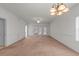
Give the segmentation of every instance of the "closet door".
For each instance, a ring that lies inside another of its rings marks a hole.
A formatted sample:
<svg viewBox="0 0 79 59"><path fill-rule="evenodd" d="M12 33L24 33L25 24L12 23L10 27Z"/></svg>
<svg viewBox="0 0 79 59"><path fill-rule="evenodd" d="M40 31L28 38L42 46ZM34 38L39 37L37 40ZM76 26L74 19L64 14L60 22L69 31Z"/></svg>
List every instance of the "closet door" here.
<svg viewBox="0 0 79 59"><path fill-rule="evenodd" d="M4 25L4 23L5 25L4 20L0 19L0 46L3 46L4 45L5 35L5 30Z"/></svg>

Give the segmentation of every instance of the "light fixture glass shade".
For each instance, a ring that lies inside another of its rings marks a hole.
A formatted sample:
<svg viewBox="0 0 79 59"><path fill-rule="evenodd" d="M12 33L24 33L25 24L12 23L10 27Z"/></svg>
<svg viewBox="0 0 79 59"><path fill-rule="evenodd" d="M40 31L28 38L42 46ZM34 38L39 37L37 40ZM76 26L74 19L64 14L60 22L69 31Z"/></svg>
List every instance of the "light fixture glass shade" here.
<svg viewBox="0 0 79 59"><path fill-rule="evenodd" d="M40 23L39 19L38 21L37 19L37 23Z"/></svg>
<svg viewBox="0 0 79 59"><path fill-rule="evenodd" d="M55 8L51 8L50 11L50 15L62 15L64 13L69 11L69 8L64 4L62 3L58 4L60 3L56 4L57 5L53 6Z"/></svg>
<svg viewBox="0 0 79 59"><path fill-rule="evenodd" d="M65 5L60 5L58 8L58 10L64 10L66 8Z"/></svg>
<svg viewBox="0 0 79 59"><path fill-rule="evenodd" d="M69 8L65 8L62 12L68 12L69 10Z"/></svg>
<svg viewBox="0 0 79 59"><path fill-rule="evenodd" d="M56 12L56 9L55 8L51 8L50 12Z"/></svg>
<svg viewBox="0 0 79 59"><path fill-rule="evenodd" d="M64 14L62 12L58 12L57 15L59 15Z"/></svg>
<svg viewBox="0 0 79 59"><path fill-rule="evenodd" d="M49 14L51 15L55 15L57 13L53 12L51 13Z"/></svg>

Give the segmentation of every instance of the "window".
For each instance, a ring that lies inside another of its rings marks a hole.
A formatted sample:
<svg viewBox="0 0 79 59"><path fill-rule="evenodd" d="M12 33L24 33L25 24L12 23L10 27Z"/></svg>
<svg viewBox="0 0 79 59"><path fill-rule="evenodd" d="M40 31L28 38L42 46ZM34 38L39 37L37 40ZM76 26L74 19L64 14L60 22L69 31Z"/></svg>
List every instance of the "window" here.
<svg viewBox="0 0 79 59"><path fill-rule="evenodd" d="M48 28L44 27L44 33L42 34L47 35L47 29Z"/></svg>
<svg viewBox="0 0 79 59"><path fill-rule="evenodd" d="M76 17L76 41L79 41L79 17Z"/></svg>
<svg viewBox="0 0 79 59"><path fill-rule="evenodd" d="M27 24L25 27L25 37L27 37Z"/></svg>

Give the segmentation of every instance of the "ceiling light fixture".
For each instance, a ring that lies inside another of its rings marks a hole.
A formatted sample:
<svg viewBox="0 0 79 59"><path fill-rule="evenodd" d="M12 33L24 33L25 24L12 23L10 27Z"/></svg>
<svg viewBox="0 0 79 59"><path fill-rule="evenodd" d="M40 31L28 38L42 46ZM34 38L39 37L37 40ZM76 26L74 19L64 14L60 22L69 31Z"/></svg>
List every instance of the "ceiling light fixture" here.
<svg viewBox="0 0 79 59"><path fill-rule="evenodd" d="M50 10L50 15L58 15L56 16L61 15L64 13L65 13L69 11L69 9L66 4L61 3L58 3L54 4Z"/></svg>
<svg viewBox="0 0 79 59"><path fill-rule="evenodd" d="M44 19L43 18L39 17L33 17L33 19L37 24L42 23L40 22Z"/></svg>
<svg viewBox="0 0 79 59"><path fill-rule="evenodd" d="M37 20L38 25L40 22L40 20Z"/></svg>

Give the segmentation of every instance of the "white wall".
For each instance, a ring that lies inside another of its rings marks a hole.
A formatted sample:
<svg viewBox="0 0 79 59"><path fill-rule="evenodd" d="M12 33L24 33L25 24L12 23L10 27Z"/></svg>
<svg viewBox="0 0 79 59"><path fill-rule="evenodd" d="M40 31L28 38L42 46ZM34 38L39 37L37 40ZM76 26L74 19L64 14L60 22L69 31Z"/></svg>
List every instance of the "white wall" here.
<svg viewBox="0 0 79 59"><path fill-rule="evenodd" d="M52 37L53 37L57 40L61 42L70 48L74 49L75 51L79 52L79 42L76 41L75 31L76 33L75 28L76 24L75 26L76 17L79 16L79 5L77 6L72 9L67 13L65 13L61 16L56 16L56 17L52 22L50 28L51 26L51 28L50 32Z"/></svg>
<svg viewBox="0 0 79 59"><path fill-rule="evenodd" d="M25 29L25 22L22 20L18 18L13 14L10 12L6 10L1 7L0 8L0 17L5 19L6 21L6 29L5 30L6 34L6 38L5 36L6 40L5 39L6 43L5 41L6 46L10 45L15 42L21 39L25 36L25 31L24 33Z"/></svg>

